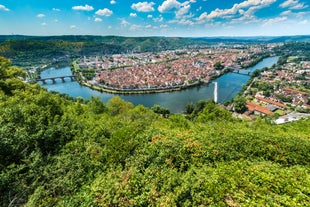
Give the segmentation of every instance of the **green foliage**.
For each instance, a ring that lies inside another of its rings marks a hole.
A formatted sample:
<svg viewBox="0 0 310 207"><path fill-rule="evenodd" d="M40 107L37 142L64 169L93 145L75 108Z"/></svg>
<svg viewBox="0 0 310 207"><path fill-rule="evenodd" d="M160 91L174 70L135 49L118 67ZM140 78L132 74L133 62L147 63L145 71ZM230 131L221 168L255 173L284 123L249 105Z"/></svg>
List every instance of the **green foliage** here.
<svg viewBox="0 0 310 207"><path fill-rule="evenodd" d="M224 67L221 62L217 61L214 65L214 67L216 70L220 70L224 68Z"/></svg>
<svg viewBox="0 0 310 207"><path fill-rule="evenodd" d="M246 111L247 109L246 98L240 95L237 95L234 99L234 110L239 113L242 113Z"/></svg>
<svg viewBox="0 0 310 207"><path fill-rule="evenodd" d="M292 102L293 98L290 96L286 96L282 94L275 94L276 97L283 102Z"/></svg>
<svg viewBox="0 0 310 207"><path fill-rule="evenodd" d="M55 93L50 93L36 85L25 84L7 60L0 58L0 80L2 84L0 90L0 206L217 206L307 206L310 201L309 196L310 175L309 171L310 155L310 120L303 120L284 125L273 125L260 119L254 122L245 122L234 119L229 112L211 101L200 101L187 108L188 115L174 114L165 118L142 106L134 106L116 96L105 105L100 99L92 97L89 102L80 98L73 100ZM159 112L161 107L154 106Z"/></svg>
<svg viewBox="0 0 310 207"><path fill-rule="evenodd" d="M169 115L170 114L170 110L166 108L164 108L158 105L155 105L152 107L151 108L154 112L155 113L163 115L165 117Z"/></svg>

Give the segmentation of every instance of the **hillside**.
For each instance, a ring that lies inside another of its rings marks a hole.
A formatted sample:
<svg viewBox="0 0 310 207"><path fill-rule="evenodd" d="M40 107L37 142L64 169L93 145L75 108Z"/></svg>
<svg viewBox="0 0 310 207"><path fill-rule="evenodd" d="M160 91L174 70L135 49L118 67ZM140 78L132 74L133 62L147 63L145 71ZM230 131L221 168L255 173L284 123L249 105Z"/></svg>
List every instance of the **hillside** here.
<svg viewBox="0 0 310 207"><path fill-rule="evenodd" d="M207 44L203 41L190 39L186 38L141 37L131 37L109 36L51 36L47 37L17 36L0 36L0 56L3 56L12 60L15 65L24 66L29 66L39 64L49 64L55 62L62 62L66 61L70 62L73 58L84 56L91 56L113 54L118 54L130 52L156 52L166 50L191 47L198 44L200 45Z"/></svg>
<svg viewBox="0 0 310 207"><path fill-rule="evenodd" d="M157 52L167 50L202 47L208 45L220 43L231 44L235 43L239 44L285 42L297 41L302 42L309 42L310 36L294 36L272 37L215 37L193 38L167 37L133 37L111 36L70 35L64 36L33 36L11 35L0 35L0 55L10 59L14 65L25 67L36 65L45 65L45 64L70 62L75 58L83 56L91 56L113 54L118 54L130 52Z"/></svg>
<svg viewBox="0 0 310 207"><path fill-rule="evenodd" d="M108 103L103 103L97 98L93 98L89 101L78 98L74 100L67 96L48 92L37 85L29 85L22 82L24 71L10 65L8 60L0 57L0 206L217 206L308 206L310 199L310 175L309 171L310 153L310 120L303 120L284 125L274 125L260 119L254 122L247 122L234 119L230 113L210 101L196 103L192 117L178 115L162 116L143 106L135 106L114 96Z"/></svg>

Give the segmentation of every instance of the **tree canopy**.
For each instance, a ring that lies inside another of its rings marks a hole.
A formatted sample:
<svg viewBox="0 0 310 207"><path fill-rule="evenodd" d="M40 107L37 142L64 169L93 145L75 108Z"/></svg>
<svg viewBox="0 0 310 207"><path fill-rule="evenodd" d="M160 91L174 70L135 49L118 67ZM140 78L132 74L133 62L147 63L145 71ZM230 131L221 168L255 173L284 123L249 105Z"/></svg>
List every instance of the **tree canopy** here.
<svg viewBox="0 0 310 207"><path fill-rule="evenodd" d="M154 112L162 108L155 106L153 110L142 106L134 106L116 96L107 103L102 103L99 99L94 97L90 100L74 99L55 93L49 93L38 85L28 85L22 81L23 71L10 65L8 60L0 59L0 206L308 206L309 200L310 172L309 174L310 152L310 119L284 125L273 125L260 119L253 122L246 122L233 118L230 113L211 101L201 101L187 108L188 115L174 114L163 116Z"/></svg>

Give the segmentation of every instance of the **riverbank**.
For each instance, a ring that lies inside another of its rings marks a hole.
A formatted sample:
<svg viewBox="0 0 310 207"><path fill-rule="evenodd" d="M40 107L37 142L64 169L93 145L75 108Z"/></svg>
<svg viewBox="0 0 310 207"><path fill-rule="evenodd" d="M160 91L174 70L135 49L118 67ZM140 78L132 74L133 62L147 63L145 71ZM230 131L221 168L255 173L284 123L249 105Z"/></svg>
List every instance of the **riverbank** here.
<svg viewBox="0 0 310 207"><path fill-rule="evenodd" d="M178 86L166 88L162 88L146 89L126 89L108 88L106 87L101 85L101 86L96 85L85 82L80 82L81 85L85 86L97 91L109 93L114 94L121 94L125 95L138 94L143 94L160 93L171 92L175 91L179 91L185 89L194 88L192 87L200 86L204 84L208 84L209 83L200 82L194 83L194 84Z"/></svg>
<svg viewBox="0 0 310 207"><path fill-rule="evenodd" d="M115 88L109 86L103 85L96 83L89 83L90 81L86 79L83 75L79 66L76 62L78 60L76 60L72 62L71 66L71 70L76 77L76 79L79 83L79 84L90 88L91 89L101 92L104 92L114 94L121 94L125 95L138 94L142 94L161 93L177 91L194 87L209 83L210 82L200 80L190 84L183 85L169 86L165 87L140 89L138 87L137 89L133 88L129 89ZM224 70L217 76L212 76L209 80L213 80L228 72Z"/></svg>

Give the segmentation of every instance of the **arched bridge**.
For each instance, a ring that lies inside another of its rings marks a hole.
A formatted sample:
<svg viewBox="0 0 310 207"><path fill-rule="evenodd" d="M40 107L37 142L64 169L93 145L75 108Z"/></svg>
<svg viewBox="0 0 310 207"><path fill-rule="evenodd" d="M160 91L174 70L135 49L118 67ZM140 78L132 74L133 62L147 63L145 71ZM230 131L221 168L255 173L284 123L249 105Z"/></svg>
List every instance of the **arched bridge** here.
<svg viewBox="0 0 310 207"><path fill-rule="evenodd" d="M70 78L72 82L73 81L74 81L76 76L74 75L70 75L66 76L52 77L47 78L43 78L37 79L38 82L42 81L43 85L44 83L45 85L47 80L52 80L53 83L56 83L56 79L61 79L63 83L64 81L65 83L65 78Z"/></svg>

